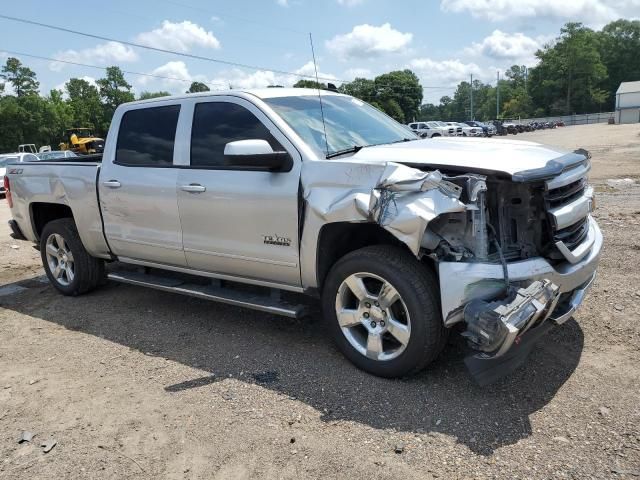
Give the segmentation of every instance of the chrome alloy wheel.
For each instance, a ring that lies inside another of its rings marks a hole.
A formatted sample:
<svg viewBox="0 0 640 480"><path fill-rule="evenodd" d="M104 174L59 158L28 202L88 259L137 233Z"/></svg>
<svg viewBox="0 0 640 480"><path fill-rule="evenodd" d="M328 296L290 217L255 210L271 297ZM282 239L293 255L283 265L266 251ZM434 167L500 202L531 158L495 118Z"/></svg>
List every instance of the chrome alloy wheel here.
<svg viewBox="0 0 640 480"><path fill-rule="evenodd" d="M74 258L72 253L64 239L60 234L51 234L46 241L46 257L49 268L53 276L58 283L63 286L67 286L74 280Z"/></svg>
<svg viewBox="0 0 640 480"><path fill-rule="evenodd" d="M335 305L338 322L344 336L353 347L363 355L373 360L386 361L396 358L404 351L409 342L411 331L411 325L408 310L397 290L387 281L381 277L370 273L355 273L344 279L337 292Z"/></svg>

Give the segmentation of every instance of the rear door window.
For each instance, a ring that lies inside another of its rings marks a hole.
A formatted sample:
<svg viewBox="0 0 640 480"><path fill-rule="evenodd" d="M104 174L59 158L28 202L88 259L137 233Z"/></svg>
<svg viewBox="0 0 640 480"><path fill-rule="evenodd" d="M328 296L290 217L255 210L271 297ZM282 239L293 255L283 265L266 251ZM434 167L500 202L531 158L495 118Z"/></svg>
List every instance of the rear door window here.
<svg viewBox="0 0 640 480"><path fill-rule="evenodd" d="M181 105L164 106L138 109L127 111L123 116L119 127L115 163L127 166L154 167L164 167L173 165L173 157L176 129Z"/></svg>

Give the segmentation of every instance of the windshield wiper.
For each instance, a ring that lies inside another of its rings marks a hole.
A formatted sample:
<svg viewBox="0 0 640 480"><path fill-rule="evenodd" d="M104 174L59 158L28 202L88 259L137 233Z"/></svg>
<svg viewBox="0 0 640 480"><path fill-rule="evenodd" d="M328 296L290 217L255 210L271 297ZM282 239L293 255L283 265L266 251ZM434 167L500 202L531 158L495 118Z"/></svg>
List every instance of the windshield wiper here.
<svg viewBox="0 0 640 480"><path fill-rule="evenodd" d="M326 159L330 159L339 156L350 153L354 153L354 154L361 150L364 147L359 145L354 145L354 146L344 149L329 153L326 155Z"/></svg>

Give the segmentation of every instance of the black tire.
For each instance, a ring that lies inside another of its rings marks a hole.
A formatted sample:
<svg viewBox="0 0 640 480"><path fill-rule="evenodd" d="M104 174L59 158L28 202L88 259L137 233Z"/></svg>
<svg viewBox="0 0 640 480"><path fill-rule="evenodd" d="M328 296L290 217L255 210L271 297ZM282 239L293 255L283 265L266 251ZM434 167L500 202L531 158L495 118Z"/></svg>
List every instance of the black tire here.
<svg viewBox="0 0 640 480"><path fill-rule="evenodd" d="M406 251L394 246L386 245L377 245L359 249L344 256L332 267L326 279L322 293L323 315L330 333L340 351L359 368L375 375L389 378L406 376L420 371L436 358L446 343L448 332L441 319L438 284L434 272ZM357 272L366 272L379 276L391 284L399 293L411 320L409 340L401 354L395 358L388 360L377 360L369 358L358 351L347 339L339 324L336 309L336 301L340 286L346 278Z"/></svg>
<svg viewBox="0 0 640 480"><path fill-rule="evenodd" d="M436 137L441 137L441 135L437 133L436 133L434 134L433 134L431 138Z"/></svg>
<svg viewBox="0 0 640 480"><path fill-rule="evenodd" d="M104 261L91 256L85 249L79 236L73 218L64 218L49 222L45 225L40 238L40 249L43 265L47 276L52 285L64 295L74 296L89 292L102 284L105 276ZM47 258L47 241L51 235L60 235L73 256L73 278L67 285L63 284L54 276Z"/></svg>

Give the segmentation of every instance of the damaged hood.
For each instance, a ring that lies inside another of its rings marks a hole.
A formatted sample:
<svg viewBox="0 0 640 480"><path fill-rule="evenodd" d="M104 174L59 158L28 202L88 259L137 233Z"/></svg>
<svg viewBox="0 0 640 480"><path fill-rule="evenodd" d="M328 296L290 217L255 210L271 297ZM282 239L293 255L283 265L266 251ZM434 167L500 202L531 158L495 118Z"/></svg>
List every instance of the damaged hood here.
<svg viewBox="0 0 640 480"><path fill-rule="evenodd" d="M562 151L553 147L526 141L478 138L435 138L368 147L362 149L353 156L341 159L370 162L393 162L415 167L425 166L447 170L484 173L502 173L513 177L517 180L527 180L531 177L542 177L559 174L563 169L584 161L587 156L583 153Z"/></svg>

